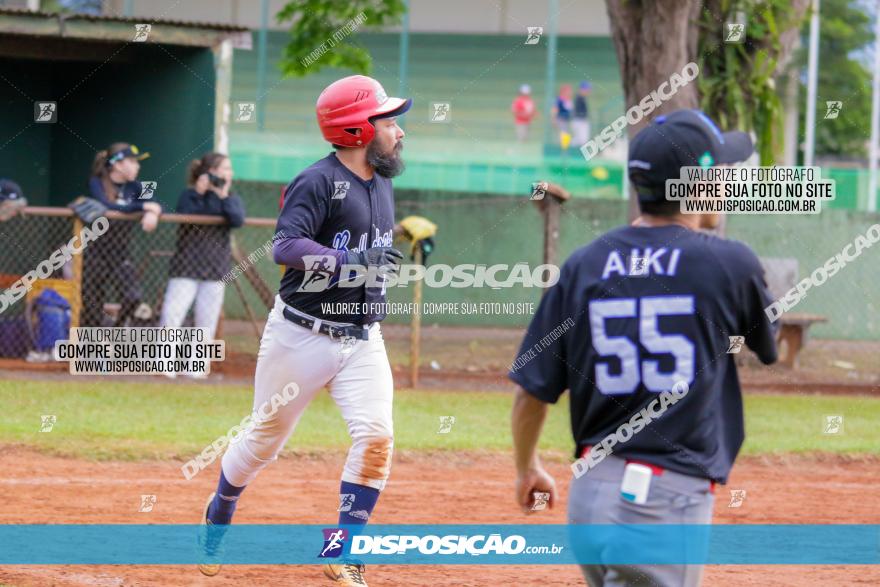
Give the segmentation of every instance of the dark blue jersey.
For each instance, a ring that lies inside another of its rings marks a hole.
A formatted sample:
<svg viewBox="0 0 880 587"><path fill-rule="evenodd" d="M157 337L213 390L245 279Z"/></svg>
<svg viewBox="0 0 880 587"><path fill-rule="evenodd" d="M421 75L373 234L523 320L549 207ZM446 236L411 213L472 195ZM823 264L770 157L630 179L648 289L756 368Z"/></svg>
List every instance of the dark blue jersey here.
<svg viewBox="0 0 880 587"><path fill-rule="evenodd" d="M681 473L725 482L744 438L742 396L729 337L740 335L765 365L776 361L775 325L769 321L763 309L772 302L757 256L744 244L695 232L675 224L661 227L620 227L574 252L561 269L560 281L547 291L529 327L521 349L508 376L539 400L554 404L565 389L570 389L571 423L579 457L584 447L596 445L681 380L687 384L688 392L643 429L612 448L614 455L643 461ZM651 415L661 414L655 402Z"/></svg>
<svg viewBox="0 0 880 587"><path fill-rule="evenodd" d="M363 180L346 167L332 153L300 173L286 189L282 209L276 225L276 238L308 238L323 246L337 250L362 251L371 247L392 247L394 220L394 204L391 180L378 174L370 181ZM370 285L373 280L367 279L364 284L356 287L338 287L338 283L323 291L298 291L307 272L289 266L282 277L279 295L285 303L315 317L333 321L363 324L383 320L385 296L384 286ZM338 303L358 303L378 310L369 314L329 314L322 311L322 304L334 304Z"/></svg>
<svg viewBox="0 0 880 587"><path fill-rule="evenodd" d="M587 97L579 94L574 98L574 108L573 119L588 119L589 113Z"/></svg>
<svg viewBox="0 0 880 587"><path fill-rule="evenodd" d="M105 192L101 177L93 176L88 180L89 196L102 202L108 209L126 213L130 213L142 211L145 200L140 199L142 192L142 184L138 181L125 182L124 184L116 184L117 195L112 200Z"/></svg>
<svg viewBox="0 0 880 587"><path fill-rule="evenodd" d="M557 114L557 119L564 121L570 121L572 114L573 104L572 100L567 100L557 96L556 102Z"/></svg>
<svg viewBox="0 0 880 587"><path fill-rule="evenodd" d="M120 265L129 256L128 247L136 222L127 220L114 219L109 221L109 227L105 237L97 240L90 246L91 252L86 255L91 257L90 262L96 262L100 260L110 266ZM121 184L115 184L116 192L115 198L106 193L103 181L100 177L91 176L88 183L89 197L99 200L103 204L110 210L126 213L134 213L142 211L146 200L139 199L142 193L142 184L138 181L132 181Z"/></svg>
<svg viewBox="0 0 880 587"><path fill-rule="evenodd" d="M245 220L245 210L243 202L237 194L231 193L225 198L221 198L212 189L200 195L195 189L189 188L181 192L175 212L181 214L220 216L226 219L227 224L219 225L178 224L176 251L169 264L169 277L181 277L199 280L219 281L230 270L231 258L230 229L242 226Z"/></svg>

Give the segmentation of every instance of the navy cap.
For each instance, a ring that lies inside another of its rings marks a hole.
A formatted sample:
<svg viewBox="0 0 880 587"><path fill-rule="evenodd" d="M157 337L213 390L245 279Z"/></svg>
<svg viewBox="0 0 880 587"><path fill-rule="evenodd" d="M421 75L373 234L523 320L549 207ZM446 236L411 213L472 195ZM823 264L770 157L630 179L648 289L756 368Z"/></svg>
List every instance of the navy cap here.
<svg viewBox="0 0 880 587"><path fill-rule="evenodd" d="M681 167L693 166L710 167L717 164L730 164L744 161L753 153L754 149L750 136L742 131L722 132L712 120L700 110L684 109L657 117L637 134L630 145L628 160L628 171L629 177L641 201L660 201L665 199L665 189L666 179L679 179Z"/></svg>
<svg viewBox="0 0 880 587"><path fill-rule="evenodd" d="M23 193L21 188L18 184L11 180L5 179L0 179L0 201L11 200L15 200L23 198Z"/></svg>
<svg viewBox="0 0 880 587"><path fill-rule="evenodd" d="M134 158L140 161L149 157L151 153L141 153L136 145L129 145L120 150L110 154L107 159L107 167L111 166L115 163L125 158Z"/></svg>

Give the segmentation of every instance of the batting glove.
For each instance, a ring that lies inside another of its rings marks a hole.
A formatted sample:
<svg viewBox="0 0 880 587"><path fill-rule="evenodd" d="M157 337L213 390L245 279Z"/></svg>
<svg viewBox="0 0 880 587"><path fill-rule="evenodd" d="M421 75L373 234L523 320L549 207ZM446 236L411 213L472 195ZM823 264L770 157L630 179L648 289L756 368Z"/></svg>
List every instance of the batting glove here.
<svg viewBox="0 0 880 587"><path fill-rule="evenodd" d="M374 247L360 252L346 251L346 265L359 265L365 267L383 267L388 271L396 273L403 258L403 254L396 249L389 247Z"/></svg>

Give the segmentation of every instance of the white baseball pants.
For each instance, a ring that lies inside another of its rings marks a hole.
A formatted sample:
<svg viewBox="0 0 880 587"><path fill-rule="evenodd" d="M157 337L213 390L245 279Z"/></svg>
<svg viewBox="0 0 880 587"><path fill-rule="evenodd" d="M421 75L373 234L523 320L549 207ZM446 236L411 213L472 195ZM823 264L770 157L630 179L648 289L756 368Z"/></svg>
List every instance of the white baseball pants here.
<svg viewBox="0 0 880 587"><path fill-rule="evenodd" d="M194 320L194 327L209 329L209 340L214 338L218 321L223 305L225 284L221 281L198 280L178 277L169 279L163 300L160 323L162 327L180 327L183 323L190 308L195 301Z"/></svg>
<svg viewBox="0 0 880 587"><path fill-rule="evenodd" d="M576 118L571 121L572 137L572 144L579 147L584 145L590 138L590 122L586 119L578 119Z"/></svg>
<svg viewBox="0 0 880 587"><path fill-rule="evenodd" d="M242 487L250 483L265 466L275 460L296 426L306 407L319 390L327 386L345 421L352 441L342 475L342 480L383 490L389 474L393 445L392 407L393 391L392 375L379 324L375 323L369 327L369 341L357 340L350 345L319 332L302 327L285 319L282 312L285 305L277 295L275 305L270 313L261 341L255 377L254 411L258 409L291 382L299 386L299 394L266 420L261 421L238 442L230 445L222 460L223 473L232 485Z"/></svg>

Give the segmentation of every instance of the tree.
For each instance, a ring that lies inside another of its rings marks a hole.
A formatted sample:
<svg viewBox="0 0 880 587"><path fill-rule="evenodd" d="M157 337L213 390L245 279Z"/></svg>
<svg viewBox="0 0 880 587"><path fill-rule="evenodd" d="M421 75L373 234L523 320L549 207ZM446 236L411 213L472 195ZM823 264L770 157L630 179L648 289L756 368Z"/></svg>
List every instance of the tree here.
<svg viewBox="0 0 880 587"><path fill-rule="evenodd" d="M775 80L789 59L809 2L804 0L658 0L651 2L632 0L606 0L612 27L612 33L620 64L627 108L633 106L688 62L697 62L700 66L699 84L684 86L654 113L659 114L682 108L695 108L700 106L723 126L756 131L763 164L771 164L773 155L771 130L778 121L778 98L775 93ZM725 43L726 24L739 21L738 14L742 14L746 35L741 43ZM629 130L631 137L649 121L644 120Z"/></svg>
<svg viewBox="0 0 880 587"><path fill-rule="evenodd" d="M651 1L605 0L611 23L612 37L616 48L624 91L625 107L630 108L652 92L674 72L680 72L686 64L695 60L697 53L697 35L696 20L699 14L699 3L695 0L657 0ZM699 101L695 84L688 84L682 88L667 102L653 113L658 114L684 108L697 108ZM634 136L649 121L645 119L629 129L630 137Z"/></svg>
<svg viewBox="0 0 880 587"><path fill-rule="evenodd" d="M678 109L701 107L724 127L755 131L762 165L772 164L777 150L776 137L781 135L781 109L775 89L775 80L790 56L810 0L638 0L606 0L613 38L620 66L627 109L632 107L691 61L701 66L698 81L680 88L674 96L652 112L652 117ZM738 13L745 15L745 38L743 43L725 43L726 24L740 21ZM633 136L650 121L646 118L629 127L629 137ZM630 215L637 215L635 200L630 199Z"/></svg>
<svg viewBox="0 0 880 587"><path fill-rule="evenodd" d="M347 0L343 2L328 2L324 0L295 0L285 5L276 17L279 23L293 21L290 29L291 39L284 50L280 65L285 75L302 77L326 67L346 68L362 74L370 74L372 61L368 51L351 43L351 34L362 26L371 27L380 27L398 24L405 10L404 0Z"/></svg>
<svg viewBox="0 0 880 587"><path fill-rule="evenodd" d="M793 50L811 0L707 0L700 23L701 32L699 46L701 66L700 90L702 107L724 128L735 128L754 132L761 165L773 165L782 151L782 105L775 83L784 73L793 56ZM746 25L746 35L743 43L725 43L723 37L726 32L724 23L736 21L739 13Z"/></svg>

